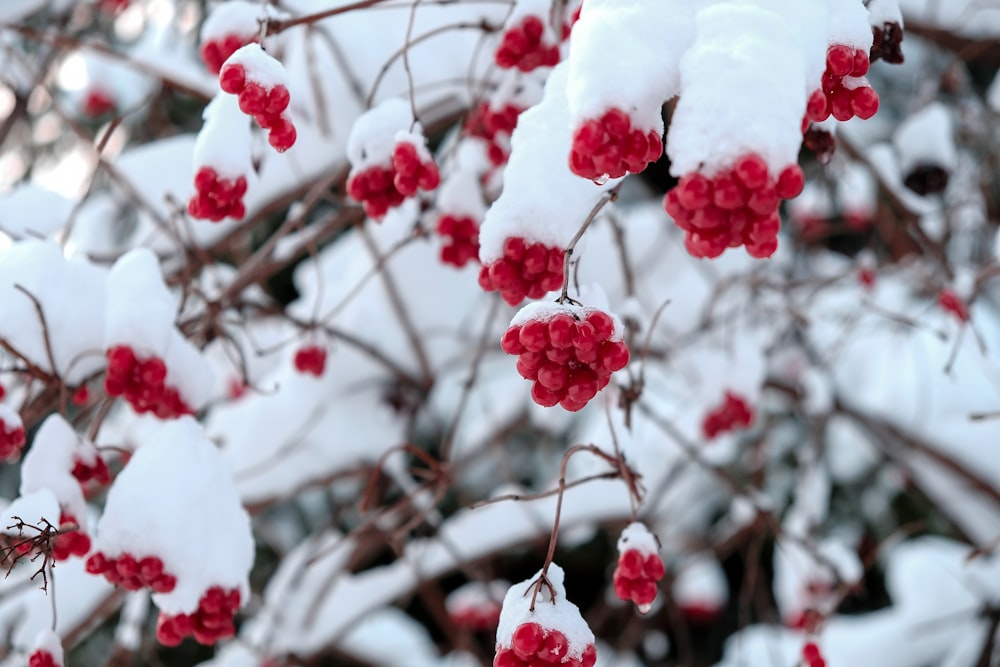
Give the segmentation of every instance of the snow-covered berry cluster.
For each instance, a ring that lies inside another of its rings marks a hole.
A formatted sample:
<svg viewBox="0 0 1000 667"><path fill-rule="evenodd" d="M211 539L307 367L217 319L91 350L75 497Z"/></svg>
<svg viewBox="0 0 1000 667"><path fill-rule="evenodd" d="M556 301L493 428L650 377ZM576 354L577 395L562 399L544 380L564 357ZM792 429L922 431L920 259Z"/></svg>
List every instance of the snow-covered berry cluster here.
<svg viewBox="0 0 1000 667"><path fill-rule="evenodd" d="M402 133L397 136L397 141L392 153L393 177L393 184L396 190L404 197L410 197L416 194L418 189L427 192L435 190L440 183L440 174L432 156L426 147L423 137Z"/></svg>
<svg viewBox="0 0 1000 667"><path fill-rule="evenodd" d="M293 361L295 368L299 373L306 374L311 374L317 377L321 377L324 373L327 357L327 351L324 347L314 344L308 344L296 350Z"/></svg>
<svg viewBox="0 0 1000 667"><path fill-rule="evenodd" d="M0 406L0 460L11 460L17 457L26 442L26 436L20 416L16 412L5 406Z"/></svg>
<svg viewBox="0 0 1000 667"><path fill-rule="evenodd" d="M552 664L567 667L593 667L597 659L594 636L575 605L567 600L564 585L564 572L554 563L549 566L546 578L538 589L538 578L522 582L511 587L504 598L496 638L496 651L492 667L547 667Z"/></svg>
<svg viewBox="0 0 1000 667"><path fill-rule="evenodd" d="M218 75L227 59L240 48L257 40L260 28L258 21L261 15L261 4L244 0L230 0L212 7L201 27L200 34L200 55L207 69L214 75Z"/></svg>
<svg viewBox="0 0 1000 667"><path fill-rule="evenodd" d="M878 26L872 26L873 42L869 55L870 61L874 62L881 59L890 64L900 64L904 62L904 58L901 48L903 37L903 30L899 22L893 21L887 21Z"/></svg>
<svg viewBox="0 0 1000 667"><path fill-rule="evenodd" d="M123 396L137 413L152 413L162 419L174 418L187 414L193 414L193 410L182 399L177 389L166 384L167 367L162 359L155 357L140 358L129 345L120 345L109 348L106 355L108 362L104 384L106 393L112 397Z"/></svg>
<svg viewBox="0 0 1000 667"><path fill-rule="evenodd" d="M62 663L56 661L55 657L50 652L40 649L30 653L28 660L28 667L62 667Z"/></svg>
<svg viewBox="0 0 1000 667"><path fill-rule="evenodd" d="M960 322L966 322L970 319L967 305L963 299L953 290L949 288L943 288L938 295L938 304L943 310L951 315Z"/></svg>
<svg viewBox="0 0 1000 667"><path fill-rule="evenodd" d="M665 566L658 553L658 545L656 539L643 524L637 522L631 524L623 530L617 544L619 555L617 566L613 575L613 584L616 595L623 600L633 602L642 614L649 610L658 593L658 583L665 575Z"/></svg>
<svg viewBox="0 0 1000 667"><path fill-rule="evenodd" d="M240 110L254 119L260 127L268 131L268 143L279 152L287 151L296 141L297 131L287 111L290 103L290 96L287 86L287 76L282 65L268 54L255 42L238 49L224 64L219 75L220 87L225 92L237 96Z"/></svg>
<svg viewBox="0 0 1000 667"><path fill-rule="evenodd" d="M501 602L509 584L501 581L494 581L487 584L482 582L472 581L453 591L446 597L445 606L452 623L457 627L474 632L492 631L498 626L501 610Z"/></svg>
<svg viewBox="0 0 1000 667"><path fill-rule="evenodd" d="M177 583L177 576L165 571L163 561L157 556L140 557L124 551L115 558L97 550L86 560L85 569L90 574L102 576L110 583L132 591L148 588L156 593L168 593L174 590Z"/></svg>
<svg viewBox="0 0 1000 667"><path fill-rule="evenodd" d="M813 92L808 101L806 109L806 119L816 122L820 122L832 116L839 121L849 120L855 116L862 119L869 119L878 111L879 99L877 94L864 77L870 66L868 50L841 44L833 44L828 48L826 60L826 69L822 77L821 88Z"/></svg>
<svg viewBox="0 0 1000 667"><path fill-rule="evenodd" d="M501 42L495 53L495 61L498 66L505 69L516 68L523 72L529 72L541 67L553 67L559 63L560 59L559 47L554 41L543 19L536 15L528 14L518 21L506 26L501 38Z"/></svg>
<svg viewBox="0 0 1000 667"><path fill-rule="evenodd" d="M489 101L484 101L470 112L465 124L465 131L472 136L478 137L487 142L487 157L494 166L503 165L508 160L510 136L516 127L519 115L525 110L521 106L508 102L496 109Z"/></svg>
<svg viewBox="0 0 1000 667"><path fill-rule="evenodd" d="M752 425L754 418L754 412L748 401L744 398L731 391L726 391L722 405L708 412L705 417L702 424L702 432L704 437L710 440L715 438L721 434L735 430L747 428Z"/></svg>
<svg viewBox="0 0 1000 667"><path fill-rule="evenodd" d="M194 180L196 192L188 202L187 212L193 217L217 222L227 218L242 219L246 213L243 198L247 189L247 179L242 175L232 179L221 178L215 169L205 165L197 171Z"/></svg>
<svg viewBox="0 0 1000 667"><path fill-rule="evenodd" d="M561 289L563 282L565 251L561 248L549 247L540 242L530 243L522 237L509 237L503 244L503 256L488 265L482 267L479 277L479 284L486 291L498 291L503 299L512 306L518 305L526 298L537 299L554 290Z"/></svg>
<svg viewBox="0 0 1000 667"><path fill-rule="evenodd" d="M574 131L569 159L570 168L576 174L587 179L620 178L629 173L638 173L644 170L648 164L659 159L663 152L663 141L656 129L643 129L635 127L629 114L621 109L611 108L598 118L584 120Z"/></svg>
<svg viewBox="0 0 1000 667"><path fill-rule="evenodd" d="M813 641L809 641L804 644L802 651L803 662L805 663L805 667L826 667L826 662L817 644Z"/></svg>
<svg viewBox="0 0 1000 667"><path fill-rule="evenodd" d="M441 249L440 256L442 262L461 268L471 261L478 261L479 247L479 224L475 219L469 216L459 216L446 214L439 217L436 227L438 234L445 238L445 243Z"/></svg>
<svg viewBox="0 0 1000 667"><path fill-rule="evenodd" d="M72 526L79 526L78 522L73 515L63 512L60 521L60 530L65 532L61 532L56 538L52 546L52 557L57 561L64 561L73 556L81 557L86 555L91 550L91 539L84 531L79 529L67 530Z"/></svg>
<svg viewBox="0 0 1000 667"><path fill-rule="evenodd" d="M218 75L227 59L239 49L249 43L256 41L256 33L245 35L231 33L212 40L204 41L200 48L200 55L207 69L213 74Z"/></svg>
<svg viewBox="0 0 1000 667"><path fill-rule="evenodd" d="M198 643L205 645L212 645L219 640L233 636L235 632L233 617L240 607L241 594L238 589L225 590L220 586L210 588L201 598L197 608L193 613L170 615L161 612L157 621L156 635L159 642L166 646L177 646L185 637L193 636Z"/></svg>
<svg viewBox="0 0 1000 667"><path fill-rule="evenodd" d="M347 192L352 198L361 203L368 217L379 220L385 216L388 211L401 205L406 198L396 189L394 182L394 169L391 165L374 165L364 170L351 174L347 182Z"/></svg>
<svg viewBox="0 0 1000 667"><path fill-rule="evenodd" d="M611 375L627 365L630 357L628 348L622 339L622 327L615 317L599 309L549 303L532 303L520 310L501 339L501 347L506 353L518 356L517 369L522 377L533 382L531 396L535 403L544 407L560 406L571 412L579 411L609 383Z"/></svg>
<svg viewBox="0 0 1000 667"><path fill-rule="evenodd" d="M727 248L744 246L752 257L763 258L771 256L777 248L777 235L780 228L780 220L777 210L781 200L796 197L802 190L805 181L801 168L794 164L786 167L775 176L770 172L767 164L760 155L750 153L739 158L731 168L721 170L711 176L698 172L689 173L681 178L678 184L667 193L664 203L667 212L685 233L685 246L692 257L713 258L722 254Z"/></svg>

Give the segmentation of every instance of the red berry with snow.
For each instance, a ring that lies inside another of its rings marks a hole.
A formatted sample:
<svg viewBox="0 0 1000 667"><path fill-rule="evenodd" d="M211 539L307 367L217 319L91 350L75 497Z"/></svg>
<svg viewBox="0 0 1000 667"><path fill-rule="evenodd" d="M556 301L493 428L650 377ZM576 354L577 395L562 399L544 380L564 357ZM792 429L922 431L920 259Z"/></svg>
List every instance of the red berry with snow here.
<svg viewBox="0 0 1000 667"><path fill-rule="evenodd" d="M529 72L541 67L553 67L560 62L559 46L548 41L543 19L534 15L528 15L522 21L505 29L495 55L495 61L498 66L505 69L516 68L523 72Z"/></svg>
<svg viewBox="0 0 1000 667"><path fill-rule="evenodd" d="M242 219L246 212L243 198L247 189L247 181L243 175L233 179L220 178L215 169L206 166L199 169L194 179L196 191L188 203L187 210L192 217L217 222L227 218Z"/></svg>
<svg viewBox="0 0 1000 667"><path fill-rule="evenodd" d="M241 47L257 40L257 34L243 35L233 33L203 42L200 48L200 55L207 69L213 74L219 74L226 60Z"/></svg>
<svg viewBox="0 0 1000 667"><path fill-rule="evenodd" d="M404 197L410 197L416 194L417 190L430 191L436 189L440 183L440 175L437 167L426 149L406 140L397 142L392 154L393 176L393 183L397 191Z"/></svg>
<svg viewBox="0 0 1000 667"><path fill-rule="evenodd" d="M108 485L111 481L111 477L109 469L105 461L99 456L95 456L93 463L88 463L79 458L75 458L72 474L82 485L92 481L102 486Z"/></svg>
<svg viewBox="0 0 1000 667"><path fill-rule="evenodd" d="M260 127L268 131L268 143L279 152L284 152L293 146L298 134L287 111L290 103L290 93L284 84L271 81L264 83L256 80L253 69L248 69L241 58L237 54L235 63L231 60L224 65L219 73L220 86L223 91L237 96L240 110L253 117ZM277 61L267 55L258 47L256 51L248 52L247 57L265 58L280 66Z"/></svg>
<svg viewBox="0 0 1000 667"><path fill-rule="evenodd" d="M299 373L310 374L320 378L324 373L327 357L327 352L325 348L317 345L307 345L297 350L294 356L294 366Z"/></svg>
<svg viewBox="0 0 1000 667"><path fill-rule="evenodd" d="M86 555L91 550L91 539L87 534L78 528L71 528L78 525L76 518L69 514L63 513L60 519L60 530L69 532L61 532L56 538L52 546L52 557L57 561L64 561L73 556L81 557Z"/></svg>
<svg viewBox="0 0 1000 667"><path fill-rule="evenodd" d="M50 652L43 649L38 649L30 654L28 660L28 667L62 667L61 663L57 662L54 656Z"/></svg>
<svg viewBox="0 0 1000 667"><path fill-rule="evenodd" d="M520 304L525 298L537 299L552 291L562 288L565 251L561 248L552 248L540 243L529 244L524 238L518 237L506 238L503 247L503 256L480 270L479 284L486 291L499 291L502 298L509 304L513 306Z"/></svg>
<svg viewBox="0 0 1000 667"><path fill-rule="evenodd" d="M496 630L501 611L500 601L506 591L507 582L494 581L488 584L482 582L472 581L450 593L445 600L445 606L451 621L458 627L474 632Z"/></svg>
<svg viewBox="0 0 1000 667"><path fill-rule="evenodd" d="M110 348L107 352L108 363L105 378L105 392L112 397L123 396L138 414L151 413L162 419L170 419L194 413L180 396L177 389L166 384L167 367L158 357L139 358L131 347L124 344Z"/></svg>
<svg viewBox="0 0 1000 667"><path fill-rule="evenodd" d="M634 127L630 116L620 109L612 108L596 119L585 120L574 132L569 159L570 168L575 174L595 181L604 177L619 178L628 173L638 173L644 170L648 164L659 159L663 151L662 138L655 129L646 130Z"/></svg>
<svg viewBox="0 0 1000 667"><path fill-rule="evenodd" d="M802 656L806 667L826 667L826 662L818 646L815 642L810 641L803 645Z"/></svg>
<svg viewBox="0 0 1000 667"><path fill-rule="evenodd" d="M394 181L395 174L391 164L387 166L376 165L357 172L352 172L347 181L347 190L349 195L363 206L366 214L371 218L378 220L384 217L389 209L397 207L402 204L405 198L396 188Z"/></svg>
<svg viewBox="0 0 1000 667"><path fill-rule="evenodd" d="M479 225L476 220L468 216L446 215L440 217L437 224L437 232L445 239L445 243L442 247L440 255L442 263L450 264L460 268L471 261L478 261L479 247Z"/></svg>
<svg viewBox="0 0 1000 667"><path fill-rule="evenodd" d="M863 77L868 71L870 64L868 52L841 44L833 44L827 50L826 69L821 80L821 87L812 93L807 104L806 117L810 120L817 122L825 120L832 115L838 120L845 121L855 117L866 119L870 118L877 112L879 104L878 95Z"/></svg>
<svg viewBox="0 0 1000 667"><path fill-rule="evenodd" d="M0 417L0 459L7 460L11 460L17 458L26 442L25 431L18 418L8 417L7 421Z"/></svg>
<svg viewBox="0 0 1000 667"><path fill-rule="evenodd" d="M752 425L754 418L754 412L748 401L744 398L730 391L726 391L723 404L709 412L705 417L702 424L702 431L705 438L711 440L723 433L746 428Z"/></svg>
<svg viewBox="0 0 1000 667"><path fill-rule="evenodd" d="M781 200L797 196L803 188L804 180L802 172L798 165L790 165L774 176L761 156L750 152L737 160L731 168L721 170L711 177L697 171L684 175L665 197L664 207L677 226L685 231L685 247L692 256L702 258L713 258L722 254L727 248L744 246L751 256L759 258L769 257L777 248L777 235L780 228L778 209Z"/></svg>
<svg viewBox="0 0 1000 667"><path fill-rule="evenodd" d="M235 633L233 617L240 607L240 593L238 589L225 590L218 586L208 589L200 599L198 608L192 614L180 614L171 616L163 613L159 615L157 622L156 635L159 642L166 646L177 646L185 637L192 636L199 644L212 645L221 639L232 637Z"/></svg>
<svg viewBox="0 0 1000 667"><path fill-rule="evenodd" d="M177 581L175 576L165 570L162 560L154 555L140 558L128 553L122 553L117 558L108 556L98 550L90 555L85 563L85 570L91 574L105 577L109 583L120 586L133 592L145 587L150 589L155 593L169 593L175 589Z"/></svg>
<svg viewBox="0 0 1000 667"><path fill-rule="evenodd" d="M612 316L600 310L575 308L570 306L556 306L524 318L518 317L501 339L501 348L509 354L518 356L517 370L524 378L533 382L531 396L536 403L544 407L560 406L571 412L579 411L608 384L613 373L625 367L629 360L629 351Z"/></svg>
<svg viewBox="0 0 1000 667"><path fill-rule="evenodd" d="M969 313L965 301L952 290L948 288L943 288L938 295L938 305L945 311L949 313L956 319L961 322L967 322L969 319Z"/></svg>
<svg viewBox="0 0 1000 667"><path fill-rule="evenodd" d="M646 613L650 608L658 593L658 583L665 575L665 568L662 560L658 554L658 544L655 538L642 523L632 523L623 531L618 541L619 558L613 577L613 584L616 595L623 600L633 602L642 613Z"/></svg>

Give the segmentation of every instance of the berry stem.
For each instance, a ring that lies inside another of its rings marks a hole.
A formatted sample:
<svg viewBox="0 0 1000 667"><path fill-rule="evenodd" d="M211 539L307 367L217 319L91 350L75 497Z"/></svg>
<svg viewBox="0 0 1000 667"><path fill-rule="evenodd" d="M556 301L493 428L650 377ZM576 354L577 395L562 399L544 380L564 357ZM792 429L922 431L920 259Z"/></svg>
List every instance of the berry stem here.
<svg viewBox="0 0 1000 667"><path fill-rule="evenodd" d="M594 206L581 226L565 249L565 254L563 272L563 284L560 296L555 302L559 303L569 303L575 305L582 305L568 296L570 266L575 247L598 214L606 204L617 200L621 183L607 192Z"/></svg>

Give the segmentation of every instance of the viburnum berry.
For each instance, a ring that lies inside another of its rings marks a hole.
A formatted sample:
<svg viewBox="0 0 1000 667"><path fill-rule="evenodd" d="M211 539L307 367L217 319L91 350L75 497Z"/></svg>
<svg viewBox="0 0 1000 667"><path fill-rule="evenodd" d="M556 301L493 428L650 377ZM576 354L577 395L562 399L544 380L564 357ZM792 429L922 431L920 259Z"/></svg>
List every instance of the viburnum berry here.
<svg viewBox="0 0 1000 667"><path fill-rule="evenodd" d="M53 655L48 651L39 648L30 654L28 660L28 667L62 667L61 663L57 662Z"/></svg>
<svg viewBox="0 0 1000 667"><path fill-rule="evenodd" d="M225 61L240 48L250 43L257 41L257 34L241 35L234 32L212 40L204 41L200 48L200 55L207 69L214 75L219 74Z"/></svg>
<svg viewBox="0 0 1000 667"><path fill-rule="evenodd" d="M721 170L711 177L697 171L684 175L665 197L664 207L677 226L685 231L685 247L693 257L712 258L719 256L728 248L744 245L751 256L761 258L770 257L777 248L777 235L780 228L778 209L781 200L798 196L804 185L803 173L799 165L789 165L774 177L763 158L753 152L737 159L731 168Z"/></svg>
<svg viewBox="0 0 1000 667"><path fill-rule="evenodd" d="M535 303L525 307L518 314L501 339L501 347L506 353L518 356L517 369L521 376L532 381L531 398L542 407L560 406L571 412L579 411L608 384L613 373L625 367L629 360L629 351L621 336L621 326L613 316L601 310L564 305Z"/></svg>
<svg viewBox="0 0 1000 667"><path fill-rule="evenodd" d="M116 107L116 103L113 97L108 93L102 90L94 88L87 91L83 98L81 109L84 115L91 118L99 118L114 111Z"/></svg>
<svg viewBox="0 0 1000 667"><path fill-rule="evenodd" d="M159 642L166 646L178 646L185 637L192 636L199 643L205 645L213 645L219 640L233 636L235 632L233 617L240 607L240 593L238 589L225 590L221 587L216 586L207 590L200 599L198 607L192 614L167 615L161 612L157 621L156 635Z"/></svg>
<svg viewBox="0 0 1000 667"><path fill-rule="evenodd" d="M299 373L310 374L320 378L324 373L327 357L327 350L319 345L311 344L302 347L297 350L294 356L294 366Z"/></svg>
<svg viewBox="0 0 1000 667"><path fill-rule="evenodd" d="M745 429L752 425L754 418L754 412L746 399L731 391L726 391L723 404L707 414L702 422L702 431L705 438L711 440L723 433L739 429Z"/></svg>
<svg viewBox="0 0 1000 667"><path fill-rule="evenodd" d="M17 458L26 442L25 431L17 414L5 408L0 415L0 459L5 460L11 460Z"/></svg>
<svg viewBox="0 0 1000 667"><path fill-rule="evenodd" d="M534 15L527 15L519 22L507 27L503 33L500 44L495 53L495 61L498 66L505 69L516 68L523 72L529 72L541 67L553 67L559 63L560 55L558 45L547 41L546 28L543 19Z"/></svg>
<svg viewBox="0 0 1000 667"><path fill-rule="evenodd" d="M964 300L954 291L948 288L944 288L939 292L938 299L938 305L945 311L951 314L956 319L961 322L966 322L970 319L968 309Z"/></svg>
<svg viewBox="0 0 1000 667"><path fill-rule="evenodd" d="M817 122L825 120L831 115L839 121L849 120L855 116L862 119L869 119L878 111L879 101L877 93L872 89L864 77L870 66L869 55L867 51L840 44L834 44L827 49L826 68L821 80L821 87L812 93L807 103L806 114L808 119Z"/></svg>
<svg viewBox="0 0 1000 667"><path fill-rule="evenodd" d="M75 459L72 471L72 475L78 480L81 485L92 481L102 486L107 486L111 481L111 477L109 469L105 461L99 456L95 456L93 463L88 463L79 458Z"/></svg>
<svg viewBox="0 0 1000 667"><path fill-rule="evenodd" d="M468 134L481 138L487 142L487 157L494 166L500 166L506 163L509 153L509 143L510 137L517 124L518 117L525 108L508 102L499 108L495 108L487 101L483 101L480 105L470 112L465 124L465 130Z"/></svg>
<svg viewBox="0 0 1000 667"><path fill-rule="evenodd" d="M501 611L501 601L509 584L499 581L487 583L473 581L449 593L445 600L445 606L452 623L457 627L474 632L490 631L496 629Z"/></svg>
<svg viewBox="0 0 1000 667"><path fill-rule="evenodd" d="M235 179L223 179L212 167L204 166L199 169L194 180L196 191L189 201L187 208L189 214L194 218L211 220L217 222L227 218L242 219L246 213L243 197L247 190L247 182L245 176L240 176Z"/></svg>
<svg viewBox="0 0 1000 667"><path fill-rule="evenodd" d="M123 396L138 414L151 413L162 419L176 418L182 415L193 414L193 410L184 402L175 388L165 385L167 369L163 361L157 357L139 358L131 347L124 345L118 345L109 349L106 356L108 361L104 384L106 393L112 397Z"/></svg>
<svg viewBox="0 0 1000 667"><path fill-rule="evenodd" d="M413 196L418 190L431 191L437 188L440 183L440 175L437 167L432 158L423 145L419 145L409 140L398 140L393 150L392 156L393 172L393 183L397 191L405 197Z"/></svg>
<svg viewBox="0 0 1000 667"><path fill-rule="evenodd" d="M90 394L88 387L86 385L82 385L76 389L72 395L71 402L74 406L80 407L84 406L89 402Z"/></svg>
<svg viewBox="0 0 1000 667"><path fill-rule="evenodd" d="M347 191L350 196L361 203L368 217L378 220L384 217L389 209L397 207L402 204L405 198L396 188L394 182L394 172L392 166L382 166L376 165L361 171L353 173L349 176L347 183Z"/></svg>
<svg viewBox="0 0 1000 667"><path fill-rule="evenodd" d="M240 110L254 118L258 125L269 132L268 141L279 152L284 152L294 145L297 135L296 129L287 111L290 103L290 95L287 86L275 79L284 78L284 70L279 62L267 54L256 44L248 44L235 52L225 63L219 73L220 86L223 91L237 96Z"/></svg>
<svg viewBox="0 0 1000 667"><path fill-rule="evenodd" d="M655 538L642 523L635 522L624 529L617 543L619 555L618 562L613 577L613 584L616 595L623 600L633 602L641 613L648 612L658 593L658 583L665 575L665 568L662 560L658 554L658 544Z"/></svg>
<svg viewBox="0 0 1000 667"><path fill-rule="evenodd" d="M803 135L803 145L809 150L816 154L817 160L821 163L827 163L835 152L836 146L836 141L832 133L818 126L811 124L806 118L806 123L808 126Z"/></svg>
<svg viewBox="0 0 1000 667"><path fill-rule="evenodd" d="M162 560L155 556L138 557L127 552L115 557L111 557L99 551L96 551L90 555L85 563L85 570L92 575L102 576L110 583L134 592L145 587L150 589L155 593L169 593L175 589L177 582L176 577L165 570Z"/></svg>
<svg viewBox="0 0 1000 667"><path fill-rule="evenodd" d="M631 117L621 109L611 108L598 118L583 121L573 134L569 163L571 170L579 176L596 181L605 177L619 178L628 173L638 173L644 170L648 164L659 159L663 152L663 141L659 133L654 129L645 130L633 127Z"/></svg>
<svg viewBox="0 0 1000 667"><path fill-rule="evenodd" d="M900 47L903 39L903 31L898 22L892 22L885 22L880 26L872 26L873 42L869 55L871 63L880 59L891 64L900 64L904 62L904 57Z"/></svg>
<svg viewBox="0 0 1000 667"><path fill-rule="evenodd" d="M440 251L440 257L442 262L461 268L471 261L478 261L479 247L479 223L470 216L460 216L445 214L438 219L437 232L446 240Z"/></svg>
<svg viewBox="0 0 1000 667"><path fill-rule="evenodd" d="M505 240L503 246L503 256L490 264L482 267L479 277L479 284L486 291L499 291L501 296L509 305L516 306L526 298L537 299L552 291L562 288L565 251L561 248L548 247L539 242L531 243L520 237L510 237Z"/></svg>
<svg viewBox="0 0 1000 667"><path fill-rule="evenodd" d="M805 663L805 667L826 667L826 662L817 644L812 641L804 643L802 651L803 662Z"/></svg>
<svg viewBox="0 0 1000 667"><path fill-rule="evenodd" d="M77 528L68 532L61 532L56 538L52 547L52 557L57 561L63 561L73 556L83 557L91 550L91 539L86 533ZM67 530L70 526L79 525L75 517L70 514L63 513L60 519L60 531Z"/></svg>

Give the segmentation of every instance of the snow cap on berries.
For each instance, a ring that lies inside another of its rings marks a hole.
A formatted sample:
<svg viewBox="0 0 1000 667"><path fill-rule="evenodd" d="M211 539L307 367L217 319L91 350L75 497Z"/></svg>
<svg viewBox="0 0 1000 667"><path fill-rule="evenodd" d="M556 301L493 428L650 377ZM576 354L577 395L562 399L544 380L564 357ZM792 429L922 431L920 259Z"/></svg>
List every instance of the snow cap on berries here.
<svg viewBox="0 0 1000 667"><path fill-rule="evenodd" d="M563 303L544 301L527 303L511 319L510 326L522 326L530 321L548 322L560 314L567 314L584 320L590 312L601 312L610 316L614 325L613 332L608 340L615 341L623 341L624 331L624 326L619 318L605 309L593 306L581 306L568 303Z"/></svg>
<svg viewBox="0 0 1000 667"><path fill-rule="evenodd" d="M442 213L463 217L469 217L477 221L482 221L486 211L479 178L475 172L470 169L460 168L449 175L443 182L437 193L436 206Z"/></svg>
<svg viewBox="0 0 1000 667"><path fill-rule="evenodd" d="M201 26L200 35L201 42L217 41L229 35L250 36L256 35L260 29L259 22L262 12L262 5L258 2L252 2L245 0L230 0L213 6Z"/></svg>
<svg viewBox="0 0 1000 667"><path fill-rule="evenodd" d="M239 65L243 66L246 83L256 83L268 89L278 86L288 87L288 74L281 62L266 52L258 43L254 42L245 45L232 54L224 63L223 69L229 65Z"/></svg>
<svg viewBox="0 0 1000 667"><path fill-rule="evenodd" d="M710 554L697 554L684 563L674 577L672 592L675 601L684 611L693 616L711 616L721 611L725 605L729 594L727 580L718 560Z"/></svg>
<svg viewBox="0 0 1000 667"><path fill-rule="evenodd" d="M862 0L840 0L829 3L828 38L828 43L845 45L866 52L870 51L873 41L873 36L870 23L868 10Z"/></svg>
<svg viewBox="0 0 1000 667"><path fill-rule="evenodd" d="M644 555L657 554L659 551L659 545L655 537L642 522L633 522L622 531L617 542L617 548L620 554L628 550L634 550L638 551Z"/></svg>
<svg viewBox="0 0 1000 667"><path fill-rule="evenodd" d="M196 173L201 167L212 167L221 179L235 179L241 176L248 179L253 175L251 147L252 143L251 126L249 120L239 108L237 97L220 91L206 107L203 112L204 123L196 138L193 155L194 169Z"/></svg>
<svg viewBox="0 0 1000 667"><path fill-rule="evenodd" d="M411 127L414 121L410 104L401 98L394 97L387 99L359 116L353 125L347 141L347 155L352 167L352 171L360 171L375 165L385 165L391 163L392 154L397 140L397 134L401 132L406 133Z"/></svg>
<svg viewBox="0 0 1000 667"><path fill-rule="evenodd" d="M63 667L65 660L64 652L61 640L57 634L51 629L47 628L39 632L34 641L31 652L32 656L40 652L47 653L51 658L51 662L46 661L47 667ZM30 661L29 656L29 667L35 667Z"/></svg>
<svg viewBox="0 0 1000 667"><path fill-rule="evenodd" d="M79 437L67 421L60 414L52 414L44 421L38 431L21 467L20 495L27 495L42 489L48 489L55 495L60 507L65 513L73 516L80 527L85 530L87 525L87 506L79 481L72 475L76 454L86 449ZM60 519L58 511L54 516L44 517L57 526Z"/></svg>
<svg viewBox="0 0 1000 667"><path fill-rule="evenodd" d="M19 533L17 528L13 525L17 520L13 517L18 517L25 522L37 525L40 519L44 519L54 526L58 526L61 511L55 494L49 488L40 488L34 491L20 495L4 509L0 518L0 534L18 537ZM19 537L28 538L33 537L34 533L30 530Z"/></svg>
<svg viewBox="0 0 1000 667"><path fill-rule="evenodd" d="M535 603L534 612L531 608L536 582L542 573L538 573L532 578L511 586L504 598L496 637L497 645L505 647L511 646L515 630L522 624L528 622L536 623L543 629L557 630L566 636L568 643L568 656L579 658L587 647L594 645L595 637L580 613L579 608L567 599L564 583L564 570L555 563L551 563L546 575L552 587L552 591L543 583Z"/></svg>
<svg viewBox="0 0 1000 667"><path fill-rule="evenodd" d="M127 552L137 559L149 556L161 558L164 571L176 576L176 586L171 592L153 594L153 601L166 615L190 614L198 608L200 599L210 588L238 589L244 602L249 598L248 575L254 559L253 539L248 515L241 504L231 470L216 447L206 438L200 425L190 416L159 424L132 457L109 490L104 513L98 523L95 549L112 558Z"/></svg>
<svg viewBox="0 0 1000 667"><path fill-rule="evenodd" d="M954 169L957 159L957 152L954 141L952 116L948 109L940 102L933 102L910 116L898 126L893 138L893 142L899 155L900 168L904 176L919 166L933 166L942 168L947 171Z"/></svg>

